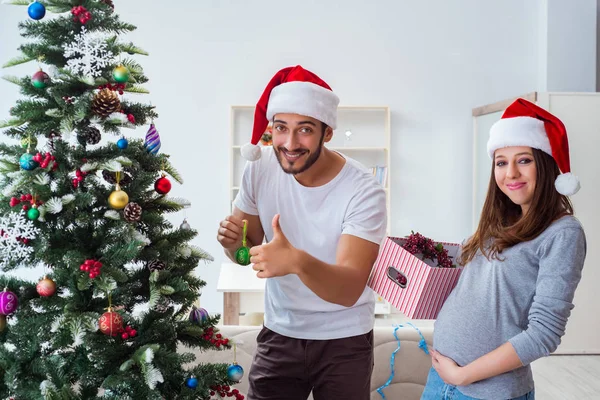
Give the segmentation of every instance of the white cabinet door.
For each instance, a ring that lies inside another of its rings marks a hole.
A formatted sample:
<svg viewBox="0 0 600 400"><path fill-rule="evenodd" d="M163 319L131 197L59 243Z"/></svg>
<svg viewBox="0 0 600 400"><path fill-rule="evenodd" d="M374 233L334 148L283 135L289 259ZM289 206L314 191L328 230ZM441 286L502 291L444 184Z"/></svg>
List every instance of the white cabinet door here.
<svg viewBox="0 0 600 400"><path fill-rule="evenodd" d="M600 214L599 210L600 194L600 93L549 93L538 96L538 104L560 118L566 126L569 139L572 172L579 177L582 187L580 191L571 198L574 206L575 214L584 227L587 240L587 254L580 284L576 292L574 302L575 306L568 323L566 333L558 350L561 353L600 353Z"/></svg>

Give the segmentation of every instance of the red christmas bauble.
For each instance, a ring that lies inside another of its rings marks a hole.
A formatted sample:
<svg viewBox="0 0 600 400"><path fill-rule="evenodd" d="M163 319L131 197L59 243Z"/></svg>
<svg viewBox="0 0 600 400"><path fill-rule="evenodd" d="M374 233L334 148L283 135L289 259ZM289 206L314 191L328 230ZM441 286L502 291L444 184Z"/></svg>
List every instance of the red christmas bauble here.
<svg viewBox="0 0 600 400"><path fill-rule="evenodd" d="M45 277L37 284L36 289L39 295L44 297L48 297L53 295L56 291L56 284L52 279Z"/></svg>
<svg viewBox="0 0 600 400"><path fill-rule="evenodd" d="M103 333L110 336L116 336L123 331L123 320L120 314L112 311L109 307L109 311L104 313L99 320L99 328L101 331Z"/></svg>
<svg viewBox="0 0 600 400"><path fill-rule="evenodd" d="M171 189L171 182L164 176L160 177L155 183L155 189L158 193L163 195L169 193Z"/></svg>

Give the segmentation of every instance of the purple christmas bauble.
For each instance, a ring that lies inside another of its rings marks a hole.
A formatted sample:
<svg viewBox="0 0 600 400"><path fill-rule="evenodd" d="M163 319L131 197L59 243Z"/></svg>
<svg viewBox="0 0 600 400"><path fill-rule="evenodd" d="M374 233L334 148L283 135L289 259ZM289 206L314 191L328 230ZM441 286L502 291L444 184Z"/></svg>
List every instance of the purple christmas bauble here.
<svg viewBox="0 0 600 400"><path fill-rule="evenodd" d="M208 311L203 308L196 308L194 305L189 315L189 318L190 322L195 323L201 323L207 320L209 316Z"/></svg>
<svg viewBox="0 0 600 400"><path fill-rule="evenodd" d="M8 315L12 313L17 309L18 305L18 299L16 295L12 292L4 290L6 291L0 292L0 314L4 315Z"/></svg>

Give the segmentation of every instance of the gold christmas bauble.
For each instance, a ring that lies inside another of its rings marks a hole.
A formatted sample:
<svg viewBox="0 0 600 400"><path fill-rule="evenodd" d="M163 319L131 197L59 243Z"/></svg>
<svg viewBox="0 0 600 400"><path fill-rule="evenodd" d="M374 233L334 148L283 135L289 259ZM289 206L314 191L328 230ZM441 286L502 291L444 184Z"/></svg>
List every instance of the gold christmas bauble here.
<svg viewBox="0 0 600 400"><path fill-rule="evenodd" d="M129 198L126 192L122 190L117 186L116 190L111 193L108 200L109 204L111 208L119 210L125 208L129 202Z"/></svg>

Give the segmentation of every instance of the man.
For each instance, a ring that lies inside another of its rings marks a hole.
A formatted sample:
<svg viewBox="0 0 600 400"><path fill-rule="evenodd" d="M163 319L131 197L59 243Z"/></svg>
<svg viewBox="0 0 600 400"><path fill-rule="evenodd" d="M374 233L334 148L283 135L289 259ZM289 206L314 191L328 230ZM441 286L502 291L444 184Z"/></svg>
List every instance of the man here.
<svg viewBox="0 0 600 400"><path fill-rule="evenodd" d="M338 98L327 84L311 72L297 66L283 69L274 76L257 104L251 144L242 147L242 154L250 161L245 168L239 193L234 202L234 213L221 222L217 236L229 258L235 261L235 252L241 246L243 221L247 220L247 240L249 244L252 267L260 278L266 278L264 327L257 337L258 346L249 375L249 399L305 400L311 391L316 400L340 398L369 399L373 356L374 297L366 283L386 230L386 202L384 189L365 168L355 161L323 146L331 140L336 125ZM273 147L256 147L270 120L273 124L272 135Z"/></svg>

